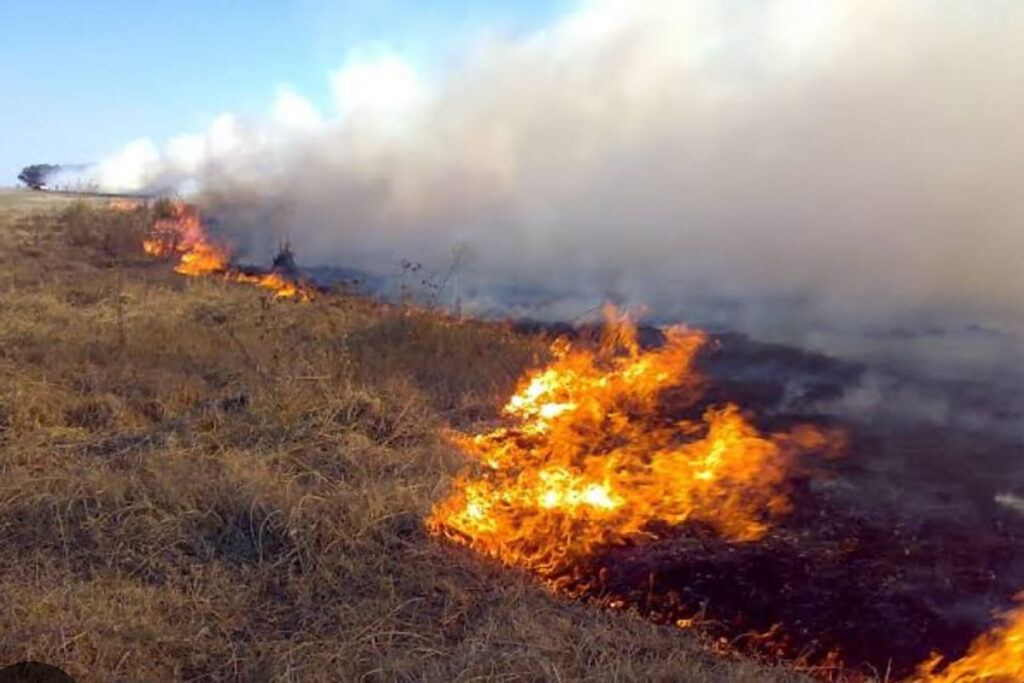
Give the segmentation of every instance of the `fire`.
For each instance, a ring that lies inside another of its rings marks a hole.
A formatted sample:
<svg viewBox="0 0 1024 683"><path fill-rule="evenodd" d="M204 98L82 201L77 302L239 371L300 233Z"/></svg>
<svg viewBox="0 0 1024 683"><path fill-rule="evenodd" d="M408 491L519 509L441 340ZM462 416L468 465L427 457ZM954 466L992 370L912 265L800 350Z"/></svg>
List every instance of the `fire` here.
<svg viewBox="0 0 1024 683"><path fill-rule="evenodd" d="M594 351L560 339L552 346L553 362L526 375L504 407L504 425L481 434L450 433L451 440L471 459L470 467L456 478L452 493L434 507L426 523L430 531L509 565L524 568L539 576L553 590L569 596L587 594L589 585L600 585L602 550L616 545L645 543L686 522L700 523L733 543L745 543L764 538L773 520L789 511L787 484L795 456L812 451L828 451L842 445L843 437L806 425L781 433L763 434L733 404L708 408L700 419L681 420L664 417L672 400L692 408L701 395L702 381L694 369L695 355L705 342L705 334L681 326L668 329L664 346L653 350L640 349L635 327L609 310L609 324L601 345ZM1024 592L1021 607L994 630L976 640L963 658L943 667L941 656L923 664L907 683L1024 682ZM830 652L819 671L830 676L841 666L840 652ZM627 606L624 595L612 595L602 602L613 607ZM679 617L672 620L680 629L694 626L700 619ZM758 637L767 641L776 636L775 628Z"/></svg>
<svg viewBox="0 0 1024 683"><path fill-rule="evenodd" d="M786 483L792 458L799 452L829 445L829 436L808 427L785 433L764 436L732 404L708 409L699 420L675 420L663 417L658 403L670 388L691 404L700 396L701 381L693 369L694 356L705 341L703 333L682 327L670 328L664 346L647 352L639 348L635 327L609 310L609 327L598 350L579 349L563 339L552 346L553 363L528 375L503 409L509 424L480 435L452 434L452 439L477 465L456 479L453 493L434 508L427 523L434 532L511 565L526 568L551 581L574 568L605 546L653 538L655 526L676 525L689 521L703 522L735 542L756 540L765 534L772 518L787 511Z"/></svg>
<svg viewBox="0 0 1024 683"><path fill-rule="evenodd" d="M941 672L937 673L942 657L937 657L922 666L916 683L966 683L970 682L1003 683L1018 683L1024 680L1024 592L1017 597L1022 604L1016 610L1003 616L1000 624L974 641L964 657L948 665Z"/></svg>
<svg viewBox="0 0 1024 683"><path fill-rule="evenodd" d="M707 339L702 332L679 326L668 328L664 345L654 350L641 350L634 325L608 308L608 326L596 350L561 339L552 344L552 363L528 373L503 408L505 424L482 434L450 433L451 440L471 459L471 467L456 478L451 495L434 507L426 523L432 532L512 566L522 567L541 577L551 589L578 596L601 569L592 562L605 547L643 543L687 522L701 523L733 543L753 542L765 536L773 520L789 511L787 484L795 456L809 451L834 450L843 439L805 424L784 432L762 434L734 404L710 407L697 420L667 417L669 401L691 407L701 398L703 381L694 368L695 356ZM309 299L308 289L279 273L249 274L230 267L230 252L208 238L196 208L176 202L169 215L156 221L143 245L145 253L162 258L178 257L176 272L189 276L220 275L231 281L261 286L281 297ZM945 665L940 655L922 664L907 683L1024 682L1024 592L1020 606L990 632L974 640L963 658ZM838 652L830 652L821 670L841 669ZM700 615L672 620L681 629L700 624ZM603 604L623 608L627 600L613 595ZM768 640L777 635L775 627L756 638Z"/></svg>
<svg viewBox="0 0 1024 683"><path fill-rule="evenodd" d="M174 202L169 205L169 215L155 221L148 238L143 243L144 250L150 255L164 257L168 257L176 253L187 255L193 251L210 245L203 230L198 209L183 202Z"/></svg>
<svg viewBox="0 0 1024 683"><path fill-rule="evenodd" d="M174 270L180 274L194 277L210 275L221 275L230 281L253 284L274 292L277 298L296 298L307 302L312 297L308 288L275 272L258 275L252 275L230 268L230 252L225 247L215 244L204 230L198 209L183 202L175 202L170 205L170 215L159 219L154 223L149 238L143 241L144 253L161 258L168 258L178 254L179 261Z"/></svg>
<svg viewBox="0 0 1024 683"><path fill-rule="evenodd" d="M309 293L298 284L276 273L272 272L261 275L249 275L242 273L236 273L231 276L234 281L253 284L273 291L278 298L293 298L297 297L307 301L310 297Z"/></svg>

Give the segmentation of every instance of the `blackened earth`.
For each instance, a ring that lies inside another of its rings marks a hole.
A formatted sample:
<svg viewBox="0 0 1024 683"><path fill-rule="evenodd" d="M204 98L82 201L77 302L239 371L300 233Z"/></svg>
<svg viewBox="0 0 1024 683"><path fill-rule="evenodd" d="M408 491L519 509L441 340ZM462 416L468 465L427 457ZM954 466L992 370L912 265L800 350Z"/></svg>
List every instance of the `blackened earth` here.
<svg viewBox="0 0 1024 683"><path fill-rule="evenodd" d="M800 422L843 429L849 442L842 458L809 457L800 463L791 482L792 512L774 523L766 538L750 543L728 542L709 529L693 523L679 528L651 528L655 541L609 549L558 577L566 592L603 604L625 603L658 623L694 618L703 631L737 649L775 660L820 663L835 652L846 673L902 678L936 651L954 659L962 655L973 638L993 625L993 613L1011 608L1014 594L1024 589L1024 513L999 503L999 494L1024 494L1024 436L1015 439L1014 416L998 408L1013 403L982 387L946 382L941 387L957 395L984 394L992 415L965 426L954 421L923 420L912 406L886 405L884 396L869 410L843 407L842 398L862 383L866 367L782 345L760 343L738 334L713 336L696 361L706 380L704 396L696 402L684 391L677 401L669 390L661 402L666 419L697 417L708 406L734 402L764 431L780 431ZM641 343L656 347L663 339L657 329L641 330ZM548 330L592 339L599 331L575 328ZM941 390L922 381L921 393Z"/></svg>

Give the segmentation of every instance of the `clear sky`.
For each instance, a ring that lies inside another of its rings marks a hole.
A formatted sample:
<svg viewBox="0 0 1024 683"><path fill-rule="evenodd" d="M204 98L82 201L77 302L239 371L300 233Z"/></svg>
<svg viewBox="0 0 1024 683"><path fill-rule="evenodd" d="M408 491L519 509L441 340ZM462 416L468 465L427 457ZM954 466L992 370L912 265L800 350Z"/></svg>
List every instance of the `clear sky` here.
<svg viewBox="0 0 1024 683"><path fill-rule="evenodd" d="M91 163L135 138L148 137L158 142L180 133L203 130L213 117L225 111L256 115L269 107L277 85L288 85L317 104L328 109L328 73L345 63L351 52L368 46L387 47L427 72L440 66L460 45L487 30L514 35L542 24L568 4L565 0L189 0L146 2L120 0L0 0L0 186L14 184L18 170L30 163Z"/></svg>

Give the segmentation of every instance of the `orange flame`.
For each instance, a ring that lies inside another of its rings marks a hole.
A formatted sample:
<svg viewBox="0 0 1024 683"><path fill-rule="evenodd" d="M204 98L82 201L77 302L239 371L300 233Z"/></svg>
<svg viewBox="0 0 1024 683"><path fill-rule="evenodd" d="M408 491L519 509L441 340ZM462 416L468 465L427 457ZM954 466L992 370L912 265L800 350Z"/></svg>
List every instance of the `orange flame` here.
<svg viewBox="0 0 1024 683"><path fill-rule="evenodd" d="M273 291L278 298L298 298L306 302L311 298L309 292L299 284L273 272L262 275L250 275L242 273L233 273L229 275L233 281L254 284L260 287Z"/></svg>
<svg viewBox="0 0 1024 683"><path fill-rule="evenodd" d="M196 277L217 274L223 275L229 281L254 284L274 292L277 298L295 298L305 301L312 299L310 289L275 272L259 275L250 275L230 268L230 252L225 248L214 243L205 232L198 209L183 202L173 202L171 206L171 215L156 221L153 226L149 238L143 241L144 253L165 259L178 253L180 259L174 270L183 275Z"/></svg>
<svg viewBox="0 0 1024 683"><path fill-rule="evenodd" d="M692 398L700 394L700 380L692 368L695 355L705 340L703 333L680 327L669 329L665 346L649 352L639 349L634 326L609 311L609 328L598 351L576 348L563 339L553 345L554 362L527 375L503 409L510 424L476 436L453 431L451 438L473 461L473 467L456 478L452 494L435 506L426 522L431 531L508 564L523 567L542 577L557 591L569 585L559 577L580 567L602 547L625 542L641 542L656 535L651 523L677 524L690 520L709 524L725 537L738 542L757 540L766 533L771 519L789 509L785 486L792 458L803 451L836 449L843 438L805 425L784 433L762 435L732 404L708 410L700 421L667 421L659 417L659 402L668 390L681 389ZM942 668L941 656L921 665L912 683L1021 683L1024 679L1024 592L1020 608L989 633L978 638L963 658ZM679 619L674 623L685 629L696 619ZM623 607L620 598L608 604Z"/></svg>
<svg viewBox="0 0 1024 683"><path fill-rule="evenodd" d="M915 681L919 683L971 683L975 682L996 683L1019 683L1024 680L1024 592L1016 598L1022 603L1019 608L1003 616L1000 624L974 641L965 656L947 666L941 672L935 673L941 663L941 657L934 658L922 666Z"/></svg>
<svg viewBox="0 0 1024 683"><path fill-rule="evenodd" d="M705 522L735 541L756 540L765 534L771 517L787 511L785 485L792 456L800 451L829 446L829 436L806 426L791 433L763 436L732 404L708 410L700 421L670 421L659 416L658 403L666 389L681 390L692 400L700 396L700 381L692 367L694 356L705 340L703 333L680 327L669 329L664 347L650 351L639 350L635 327L609 309L609 327L597 352L576 348L563 339L553 345L554 362L528 375L503 410L512 424L477 436L455 433L451 437L479 466L455 479L452 495L434 507L428 522L432 531L511 565L522 566L548 578L590 556L601 546L652 537L651 523L679 524L689 520Z"/></svg>

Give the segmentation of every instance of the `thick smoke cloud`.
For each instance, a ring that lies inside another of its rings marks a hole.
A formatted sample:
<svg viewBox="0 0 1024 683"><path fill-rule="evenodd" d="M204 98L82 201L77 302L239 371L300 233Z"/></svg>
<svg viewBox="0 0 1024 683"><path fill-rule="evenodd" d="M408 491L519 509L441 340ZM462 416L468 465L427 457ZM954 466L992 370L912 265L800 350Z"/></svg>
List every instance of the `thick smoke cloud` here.
<svg viewBox="0 0 1024 683"><path fill-rule="evenodd" d="M102 163L94 176L111 189L195 186L226 214L271 236L286 232L307 264L343 264L393 272L400 258L413 259L442 274L459 251L458 283L445 293L481 308L547 303L550 315L576 314L608 297L648 306L665 317L684 316L757 330L808 332L823 325L920 325L952 321L1014 328L1024 320L1024 138L1024 4L1013 0L731 0L611 0L586 3L540 32L514 40L484 42L428 82L394 55L358 59L332 76L338 111L325 115L292 91L282 90L268 120L254 124L223 116L204 134L175 139L162 149L139 141Z"/></svg>

